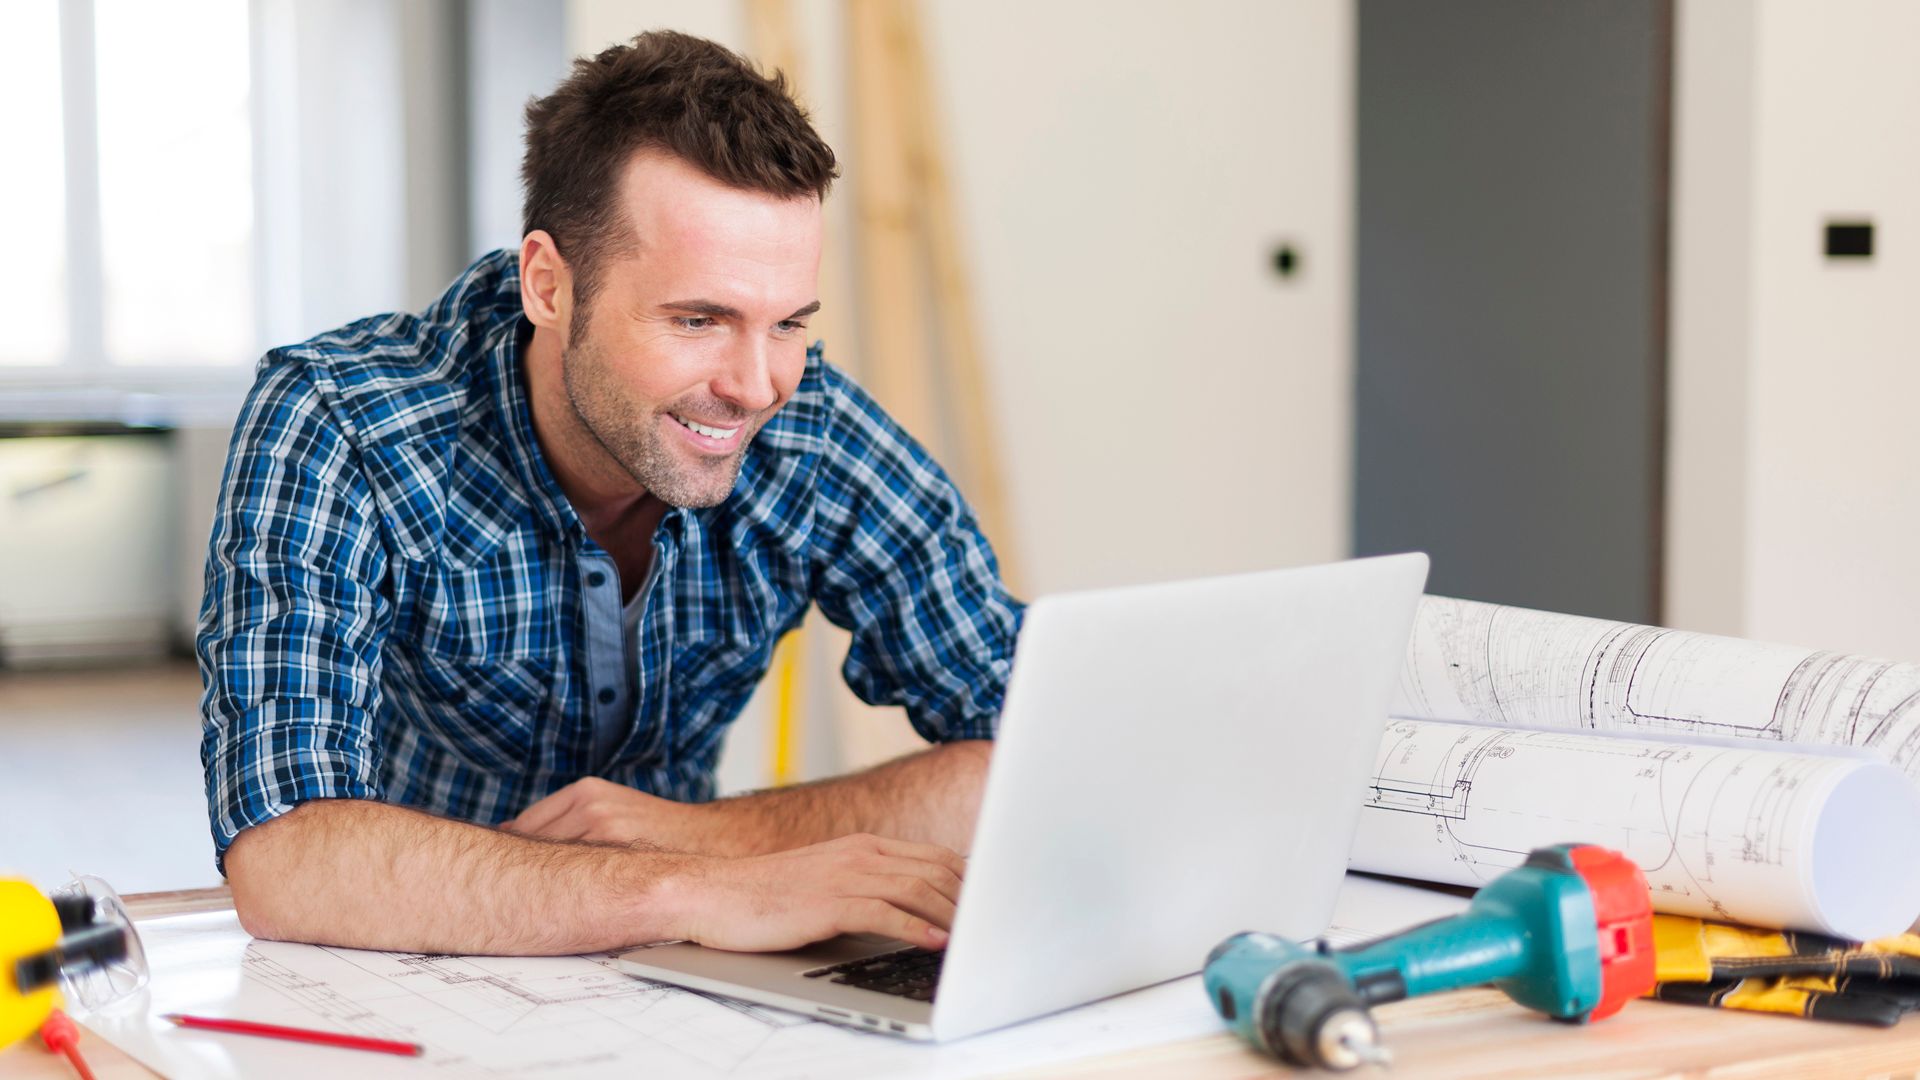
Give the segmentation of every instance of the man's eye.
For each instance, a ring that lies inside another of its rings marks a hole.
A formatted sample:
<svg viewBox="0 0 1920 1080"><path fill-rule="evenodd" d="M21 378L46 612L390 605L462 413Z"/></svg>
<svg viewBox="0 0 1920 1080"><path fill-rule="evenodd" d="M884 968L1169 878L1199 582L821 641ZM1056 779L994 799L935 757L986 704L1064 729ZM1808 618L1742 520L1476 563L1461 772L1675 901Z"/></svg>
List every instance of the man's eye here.
<svg viewBox="0 0 1920 1080"><path fill-rule="evenodd" d="M776 323L776 330L783 334L797 333L805 330L806 324L798 320L789 319Z"/></svg>
<svg viewBox="0 0 1920 1080"><path fill-rule="evenodd" d="M714 318L705 316L694 316L692 317L676 317L675 321L684 329L696 331L707 329L714 324Z"/></svg>

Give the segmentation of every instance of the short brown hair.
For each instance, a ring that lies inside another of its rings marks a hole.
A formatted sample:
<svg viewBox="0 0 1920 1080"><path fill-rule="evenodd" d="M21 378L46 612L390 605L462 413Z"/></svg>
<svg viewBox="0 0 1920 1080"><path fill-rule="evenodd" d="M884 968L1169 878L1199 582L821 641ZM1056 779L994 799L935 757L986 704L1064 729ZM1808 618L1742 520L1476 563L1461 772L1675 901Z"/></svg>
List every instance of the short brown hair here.
<svg viewBox="0 0 1920 1080"><path fill-rule="evenodd" d="M746 59L714 42L673 31L650 31L589 58L576 58L569 75L550 95L529 102L522 176L524 188L523 234L545 229L575 272L575 301L583 308L590 297L600 259L623 246L627 222L616 198L620 180L634 152L648 148L668 152L730 186L792 198L811 196L824 199L837 172L835 157L790 93L783 74L763 75Z"/></svg>

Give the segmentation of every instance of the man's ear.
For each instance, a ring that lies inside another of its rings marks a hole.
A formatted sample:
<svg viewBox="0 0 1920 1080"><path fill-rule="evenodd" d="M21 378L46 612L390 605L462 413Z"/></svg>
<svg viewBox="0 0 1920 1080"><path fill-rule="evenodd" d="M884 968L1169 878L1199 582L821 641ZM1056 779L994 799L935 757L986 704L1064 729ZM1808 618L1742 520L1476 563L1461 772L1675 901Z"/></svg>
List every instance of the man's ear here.
<svg viewBox="0 0 1920 1080"><path fill-rule="evenodd" d="M571 315L572 299L572 274L550 234L543 230L533 230L523 238L520 253L520 286L523 311L533 325L559 334L564 342Z"/></svg>

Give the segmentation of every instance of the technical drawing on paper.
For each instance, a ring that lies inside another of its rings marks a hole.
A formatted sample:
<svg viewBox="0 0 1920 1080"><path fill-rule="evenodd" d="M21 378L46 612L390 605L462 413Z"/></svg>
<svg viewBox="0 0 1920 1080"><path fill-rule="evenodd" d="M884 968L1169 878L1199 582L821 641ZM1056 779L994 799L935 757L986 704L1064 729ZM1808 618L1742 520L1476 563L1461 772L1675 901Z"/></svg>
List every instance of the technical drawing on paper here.
<svg viewBox="0 0 1920 1080"><path fill-rule="evenodd" d="M1197 1036L1218 1029L1218 1020L1196 980L1175 980L998 1031L938 1046L869 1033L627 975L609 956L507 957L424 955L364 951L251 939L231 911L173 917L143 924L142 934L154 976L140 1007L87 1015L88 1027L165 1077L299 1079L336 1077L350 1067L356 1080L537 1076L557 1080L670 1077L680 1080L743 1080L819 1076L953 1080ZM425 1047L423 1059L289 1047L270 1040L187 1036L158 1017L169 1012L223 1016L405 1040Z"/></svg>
<svg viewBox="0 0 1920 1080"><path fill-rule="evenodd" d="M1835 787L1872 762L1793 753L1770 747L1734 748L1439 722L1396 720L1387 725L1350 860L1355 869L1469 885L1480 885L1522 862L1535 847L1564 842L1598 843L1624 853L1645 871L1661 911L1766 925L1818 926L1820 912L1808 910L1811 828Z"/></svg>
<svg viewBox="0 0 1920 1080"><path fill-rule="evenodd" d="M1778 742L1868 748L1920 780L1920 666L1778 645L1439 597L1422 599L1392 712L1398 717L1569 730L1614 731L1657 738L1664 734L1747 738Z"/></svg>
<svg viewBox="0 0 1920 1080"><path fill-rule="evenodd" d="M427 1042L430 1060L488 1073L516 1074L534 1067L558 1071L628 1058L644 1043L644 1059L670 1072L697 1069L728 1073L752 1063L783 1030L825 1026L804 1017L636 978L614 968L606 957L474 957L385 953L255 941L248 945L243 962L247 978L282 994L317 1024L384 1038ZM452 1022L464 1029L455 1037L433 1036ZM468 1052L454 1052L436 1042L457 1044ZM843 1033L822 1031L831 1040Z"/></svg>

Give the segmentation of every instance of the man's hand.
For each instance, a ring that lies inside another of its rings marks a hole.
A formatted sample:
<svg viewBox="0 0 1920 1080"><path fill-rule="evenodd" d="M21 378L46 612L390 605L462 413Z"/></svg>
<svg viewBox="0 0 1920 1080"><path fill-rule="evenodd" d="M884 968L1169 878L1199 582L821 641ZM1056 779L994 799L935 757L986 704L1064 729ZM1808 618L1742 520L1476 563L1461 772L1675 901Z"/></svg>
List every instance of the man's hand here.
<svg viewBox="0 0 1920 1080"><path fill-rule="evenodd" d="M791 949L843 933L879 933L933 950L946 946L965 869L964 859L947 848L856 834L798 849L754 857L706 859L671 885L667 905L674 910L680 937L711 947L737 951L770 951Z"/></svg>
<svg viewBox="0 0 1920 1080"><path fill-rule="evenodd" d="M963 857L945 847L854 834L799 848L747 857L698 859L688 863L666 888L668 909L686 908L672 919L680 938L739 952L791 949L842 933L880 933L928 948L944 948L953 920L965 866ZM537 802L501 828L521 835L559 841L644 842L664 848L725 856L739 845L720 843L714 831L729 804L681 804L596 778L585 778Z"/></svg>
<svg viewBox="0 0 1920 1080"><path fill-rule="evenodd" d="M582 778L535 802L501 828L509 832L540 839L631 844L640 842L668 850L713 855L752 856L790 850L857 833L869 833L967 850L991 753L991 742L971 740L946 744L848 776L740 795L705 803L678 803L598 778Z"/></svg>
<svg viewBox="0 0 1920 1080"><path fill-rule="evenodd" d="M594 841L626 844L640 842L675 851L704 852L710 851L696 822L709 807L705 804L678 803L593 776L574 782L536 802L501 828L525 836L565 841Z"/></svg>

